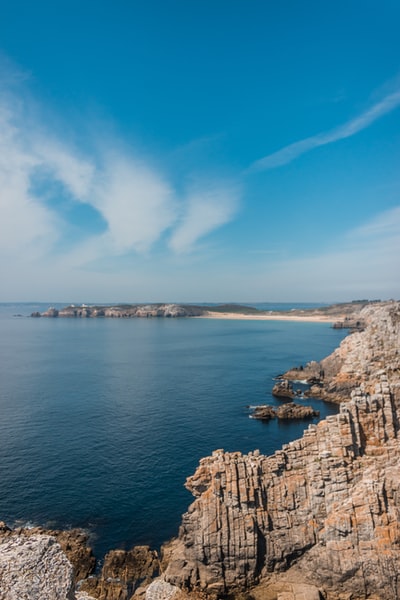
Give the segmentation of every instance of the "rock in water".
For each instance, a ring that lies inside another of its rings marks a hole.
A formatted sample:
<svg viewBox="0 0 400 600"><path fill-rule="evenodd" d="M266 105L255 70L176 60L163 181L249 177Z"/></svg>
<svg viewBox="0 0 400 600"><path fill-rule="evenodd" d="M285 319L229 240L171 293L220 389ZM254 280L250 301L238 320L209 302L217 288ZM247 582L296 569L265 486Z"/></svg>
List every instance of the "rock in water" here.
<svg viewBox="0 0 400 600"><path fill-rule="evenodd" d="M303 405L296 404L292 402L289 402L278 407L276 412L276 416L280 419L286 420L295 419L310 419L314 417L318 417L320 413L312 407Z"/></svg>

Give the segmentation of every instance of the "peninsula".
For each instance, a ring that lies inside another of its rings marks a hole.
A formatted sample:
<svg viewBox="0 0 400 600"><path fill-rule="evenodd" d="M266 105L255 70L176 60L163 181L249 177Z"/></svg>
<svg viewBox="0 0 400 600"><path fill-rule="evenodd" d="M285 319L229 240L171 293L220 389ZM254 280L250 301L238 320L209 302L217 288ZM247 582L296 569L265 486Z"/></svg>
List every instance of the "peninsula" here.
<svg viewBox="0 0 400 600"><path fill-rule="evenodd" d="M186 486L195 499L183 516L177 537L163 547L161 558L147 547L136 547L129 551L115 550L105 557L102 572L93 573L92 559L81 533L34 530L10 530L3 524L0 528L0 599L17 598L67 600L126 600L132 597L148 600L191 600L228 598L240 600L399 600L400 590L400 301L367 303L352 315L362 326L346 337L335 351L319 363L311 363L282 374L281 379L289 382L298 378L300 368L304 378L318 387L319 395L340 403L340 413L310 426L301 438L286 445L270 456L261 455L257 449L245 455L218 449L210 456L202 459L195 473L187 479Z"/></svg>
<svg viewBox="0 0 400 600"><path fill-rule="evenodd" d="M340 327L360 327L359 313L365 306L377 303L365 300L346 303L342 303L306 309L270 310L260 310L254 307L237 304L203 305L178 304L172 303L140 304L94 305L82 304L78 306L72 304L60 309L51 307L43 313L35 312L31 314L32 317L63 318L121 318L125 319L136 318L176 318L189 317L223 319L264 320L289 320L337 322Z"/></svg>

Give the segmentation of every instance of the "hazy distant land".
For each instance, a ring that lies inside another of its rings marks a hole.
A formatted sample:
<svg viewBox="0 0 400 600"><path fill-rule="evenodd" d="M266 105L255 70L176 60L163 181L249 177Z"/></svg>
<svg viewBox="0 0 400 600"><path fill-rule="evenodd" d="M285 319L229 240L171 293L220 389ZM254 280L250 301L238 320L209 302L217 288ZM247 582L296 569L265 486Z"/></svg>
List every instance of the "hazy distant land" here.
<svg viewBox="0 0 400 600"><path fill-rule="evenodd" d="M70 305L60 309L51 307L44 312L33 312L31 317L66 318L168 318L189 317L227 319L315 321L335 322L337 326L358 326L357 317L362 308L378 301L359 300L355 301L311 308L293 308L286 310L261 310L255 307L232 303L216 305L205 305L162 303L147 304L81 305Z"/></svg>

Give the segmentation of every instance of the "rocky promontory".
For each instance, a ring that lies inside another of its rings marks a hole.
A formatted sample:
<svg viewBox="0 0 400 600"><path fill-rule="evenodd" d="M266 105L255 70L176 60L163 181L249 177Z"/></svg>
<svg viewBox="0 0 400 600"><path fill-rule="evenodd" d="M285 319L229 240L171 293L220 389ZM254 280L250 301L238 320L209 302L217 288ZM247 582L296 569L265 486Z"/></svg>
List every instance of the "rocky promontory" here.
<svg viewBox="0 0 400 600"><path fill-rule="evenodd" d="M66 318L129 318L170 317L174 318L179 317L200 316L204 313L204 309L195 306L172 304L125 304L109 306L80 304L80 306L70 305L60 309L51 307L43 313L35 312L30 315L33 317Z"/></svg>
<svg viewBox="0 0 400 600"><path fill-rule="evenodd" d="M187 479L186 486L195 499L183 516L178 536L163 548L162 561L147 554L116 555L104 561L103 573L83 578L83 582L75 584L72 556L68 559L67 548L57 536L36 532L29 537L23 532L0 531L0 599L54 600L93 598L100 600L126 600L133 595L149 600L227 598L258 600L399 600L400 591L400 303L392 301L367 305L360 312L364 330L356 330L343 340L339 348L323 361L296 368L282 376L284 380L306 379L319 396L340 403L340 413L308 427L301 438L284 446L269 457L256 450L247 454L217 450L210 456L202 459L195 473ZM129 569L130 560L136 561L144 570ZM124 573L138 574L134 584ZM160 568L162 574L146 585Z"/></svg>
<svg viewBox="0 0 400 600"><path fill-rule="evenodd" d="M196 473L187 480L186 486L196 498L183 517L178 539L172 545L168 567L164 576L168 582L189 592L198 591L218 597L247 591L253 598L303 598L396 600L400 594L400 460L399 425L400 384L399 360L400 344L400 306L397 301L364 308L365 330L349 335L334 353L322 362L324 388L332 399L336 390L341 412L307 428L302 438L287 445L268 458L256 451L245 455L216 450L211 457L202 459ZM309 591L304 595L304 585Z"/></svg>
<svg viewBox="0 0 400 600"><path fill-rule="evenodd" d="M34 311L30 317L65 318L118 318L179 317L212 317L216 318L281 319L320 320L331 322L335 328L344 328L352 330L361 330L365 324L359 314L364 306L375 305L376 301L371 302L365 301L353 301L355 302L337 304L315 308L303 309L273 310L262 310L252 306L246 306L238 304L201 305L168 303L99 305L91 304L69 305L62 308L49 307L45 312Z"/></svg>

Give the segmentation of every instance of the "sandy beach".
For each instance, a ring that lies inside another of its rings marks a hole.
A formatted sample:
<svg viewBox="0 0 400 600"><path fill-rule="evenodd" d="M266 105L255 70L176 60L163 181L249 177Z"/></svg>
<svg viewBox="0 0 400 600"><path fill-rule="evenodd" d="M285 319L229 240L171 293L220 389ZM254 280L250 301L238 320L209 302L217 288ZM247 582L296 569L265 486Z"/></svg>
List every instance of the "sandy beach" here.
<svg viewBox="0 0 400 600"><path fill-rule="evenodd" d="M319 315L304 315L292 314L270 313L264 313L259 315L235 313L224 313L210 311L196 318L222 319L239 320L261 320L284 321L321 322L333 323L341 318L337 316Z"/></svg>

